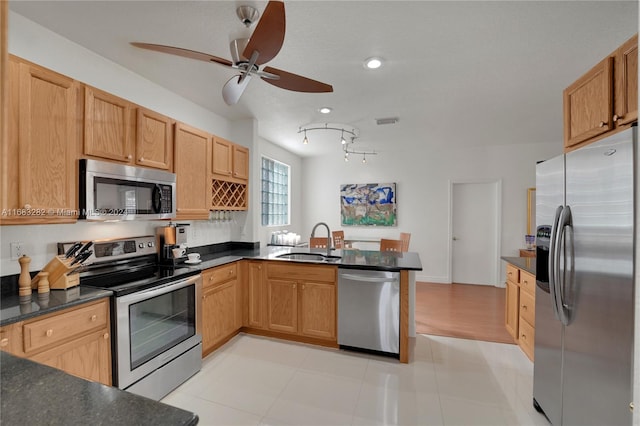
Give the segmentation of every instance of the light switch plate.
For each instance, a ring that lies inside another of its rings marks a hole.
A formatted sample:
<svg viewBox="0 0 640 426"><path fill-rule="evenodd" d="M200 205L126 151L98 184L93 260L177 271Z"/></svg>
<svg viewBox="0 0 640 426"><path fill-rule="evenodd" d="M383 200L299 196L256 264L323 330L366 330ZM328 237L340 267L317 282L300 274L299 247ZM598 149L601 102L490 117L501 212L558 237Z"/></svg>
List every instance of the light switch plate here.
<svg viewBox="0 0 640 426"><path fill-rule="evenodd" d="M18 260L24 253L24 246L22 242L11 242L10 244L10 248L11 260Z"/></svg>

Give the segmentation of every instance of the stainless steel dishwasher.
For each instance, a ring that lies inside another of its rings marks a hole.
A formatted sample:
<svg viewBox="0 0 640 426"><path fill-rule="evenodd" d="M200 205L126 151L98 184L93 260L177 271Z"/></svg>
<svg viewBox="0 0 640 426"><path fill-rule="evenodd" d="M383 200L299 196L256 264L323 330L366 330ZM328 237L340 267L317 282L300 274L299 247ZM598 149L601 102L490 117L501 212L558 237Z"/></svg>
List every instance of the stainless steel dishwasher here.
<svg viewBox="0 0 640 426"><path fill-rule="evenodd" d="M398 356L399 352L400 303L399 299L400 273L394 272L348 269L339 269L338 276L338 344L344 348L355 348L387 353Z"/></svg>

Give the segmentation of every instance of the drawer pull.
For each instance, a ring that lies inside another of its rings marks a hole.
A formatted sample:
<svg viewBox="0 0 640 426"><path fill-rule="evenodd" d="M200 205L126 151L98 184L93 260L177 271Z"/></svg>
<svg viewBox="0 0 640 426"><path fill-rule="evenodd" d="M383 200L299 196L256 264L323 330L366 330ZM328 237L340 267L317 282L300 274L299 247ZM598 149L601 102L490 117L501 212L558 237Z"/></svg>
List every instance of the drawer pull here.
<svg viewBox="0 0 640 426"><path fill-rule="evenodd" d="M92 321L90 322L95 322L97 319L97 315L92 315L90 319Z"/></svg>
<svg viewBox="0 0 640 426"><path fill-rule="evenodd" d="M9 344L9 340L8 338L4 338L0 340L0 347L4 347L8 345Z"/></svg>
<svg viewBox="0 0 640 426"><path fill-rule="evenodd" d="M208 280L213 281L214 280L214 276L210 276L210 279Z"/></svg>
<svg viewBox="0 0 640 426"><path fill-rule="evenodd" d="M512 274L512 272L508 272L508 275L511 276Z"/></svg>
<svg viewBox="0 0 640 426"><path fill-rule="evenodd" d="M599 123L599 127L602 128L606 125L606 122L602 121Z"/></svg>
<svg viewBox="0 0 640 426"><path fill-rule="evenodd" d="M233 274L233 270L229 270L229 275L232 275Z"/></svg>
<svg viewBox="0 0 640 426"><path fill-rule="evenodd" d="M126 156L125 155L125 159L130 160L132 159L132 155L130 154Z"/></svg>
<svg viewBox="0 0 640 426"><path fill-rule="evenodd" d="M103 336L103 337L105 340L109 338L109 333L105 333Z"/></svg>
<svg viewBox="0 0 640 426"><path fill-rule="evenodd" d="M620 116L616 114L614 114L613 117L613 122L617 122L617 121L622 119L625 116Z"/></svg>
<svg viewBox="0 0 640 426"><path fill-rule="evenodd" d="M526 340L526 336L527 335L523 334L521 336L522 339Z"/></svg>
<svg viewBox="0 0 640 426"><path fill-rule="evenodd" d="M521 309L526 310L527 310L527 305L522 305Z"/></svg>
<svg viewBox="0 0 640 426"><path fill-rule="evenodd" d="M48 329L45 334L46 334L47 337L51 337L53 334L53 329Z"/></svg>
<svg viewBox="0 0 640 426"><path fill-rule="evenodd" d="M293 284L292 288L295 289L296 289L296 284Z"/></svg>

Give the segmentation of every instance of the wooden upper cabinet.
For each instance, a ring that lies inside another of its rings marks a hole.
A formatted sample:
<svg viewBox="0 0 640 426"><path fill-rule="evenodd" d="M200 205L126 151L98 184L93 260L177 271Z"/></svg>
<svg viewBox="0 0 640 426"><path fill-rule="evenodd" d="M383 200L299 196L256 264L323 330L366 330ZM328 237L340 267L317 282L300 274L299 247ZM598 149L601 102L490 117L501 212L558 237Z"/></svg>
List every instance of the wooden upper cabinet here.
<svg viewBox="0 0 640 426"><path fill-rule="evenodd" d="M249 149L218 137L214 137L213 144L213 151L211 161L212 166L211 169L212 174L215 179L227 180L237 182L247 182L249 175Z"/></svg>
<svg viewBox="0 0 640 426"><path fill-rule="evenodd" d="M2 207L6 210L1 218L3 224L72 222L77 219L77 189L76 161L79 148L78 108L79 84L72 79L12 56L9 65L9 137L2 145Z"/></svg>
<svg viewBox="0 0 640 426"><path fill-rule="evenodd" d="M565 90L563 95L564 111L564 135L565 149L606 132L613 127L613 86L612 82L613 72L613 58L607 57Z"/></svg>
<svg viewBox="0 0 640 426"><path fill-rule="evenodd" d="M174 169L176 176L177 218L182 219L208 219L211 194L210 181L208 178L208 159L211 154L210 144L211 138L209 134L181 123L176 123L175 127L174 148Z"/></svg>
<svg viewBox="0 0 640 426"><path fill-rule="evenodd" d="M636 121L638 117L637 107L638 103L638 36L637 34L622 45L616 52L614 59L615 87L614 95L615 101L613 120L616 126L624 125Z"/></svg>
<svg viewBox="0 0 640 426"><path fill-rule="evenodd" d="M638 35L636 34L565 90L563 95L564 111L564 145L566 151L591 142L611 131L615 131L637 121L638 83Z"/></svg>
<svg viewBox="0 0 640 426"><path fill-rule="evenodd" d="M172 170L173 164L173 120L170 118L144 108L137 108L136 132L136 164L166 170Z"/></svg>
<svg viewBox="0 0 640 426"><path fill-rule="evenodd" d="M84 143L84 155L91 156L126 163L133 163L134 154L133 145L133 125L135 118L135 109L132 103L118 97L89 86L85 86Z"/></svg>

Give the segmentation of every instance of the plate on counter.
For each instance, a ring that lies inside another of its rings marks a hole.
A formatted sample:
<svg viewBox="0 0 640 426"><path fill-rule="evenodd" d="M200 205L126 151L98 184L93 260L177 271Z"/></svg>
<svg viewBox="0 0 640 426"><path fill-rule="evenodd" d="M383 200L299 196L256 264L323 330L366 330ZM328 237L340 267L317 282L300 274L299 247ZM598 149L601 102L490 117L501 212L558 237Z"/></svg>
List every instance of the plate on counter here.
<svg viewBox="0 0 640 426"><path fill-rule="evenodd" d="M198 264L202 262L202 260L193 260L195 261L189 260L187 260L183 263L190 264Z"/></svg>

